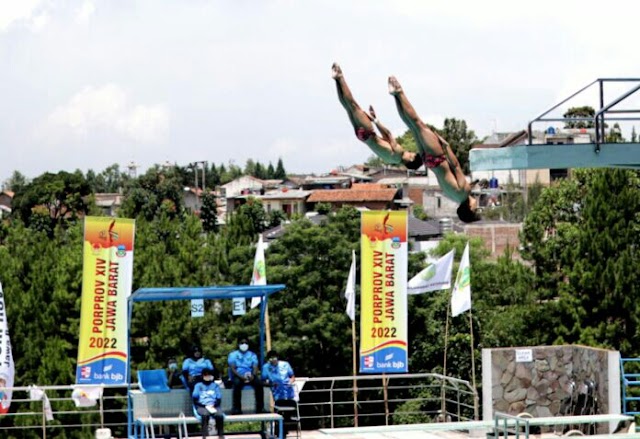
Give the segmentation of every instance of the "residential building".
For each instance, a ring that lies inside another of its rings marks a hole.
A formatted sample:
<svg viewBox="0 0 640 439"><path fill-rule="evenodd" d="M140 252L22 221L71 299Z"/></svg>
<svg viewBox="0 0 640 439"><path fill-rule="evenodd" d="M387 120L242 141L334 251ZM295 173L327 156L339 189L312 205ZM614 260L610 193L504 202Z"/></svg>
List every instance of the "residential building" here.
<svg viewBox="0 0 640 439"><path fill-rule="evenodd" d="M388 188L382 185L374 184L355 184L349 189L338 189L316 190L308 197L309 210L315 210L316 203L327 203L331 205L333 210L337 210L343 206L347 205L375 210L382 210L384 209L397 210L399 206L393 201L401 199L401 191L395 188Z"/></svg>
<svg viewBox="0 0 640 439"><path fill-rule="evenodd" d="M10 210L12 206L12 201L15 195L13 191L6 190L2 190L1 192L0 190L0 206L4 206L4 207L9 209Z"/></svg>
<svg viewBox="0 0 640 439"><path fill-rule="evenodd" d="M219 191L221 198L232 198L239 195L254 194L262 194L264 191L264 186L265 184L263 180L250 176L244 175L224 185L221 185Z"/></svg>
<svg viewBox="0 0 640 439"><path fill-rule="evenodd" d="M102 210L104 215L108 216L113 217L117 216L117 212L122 203L123 199L122 194L118 193L97 193L94 195L95 199L96 205Z"/></svg>

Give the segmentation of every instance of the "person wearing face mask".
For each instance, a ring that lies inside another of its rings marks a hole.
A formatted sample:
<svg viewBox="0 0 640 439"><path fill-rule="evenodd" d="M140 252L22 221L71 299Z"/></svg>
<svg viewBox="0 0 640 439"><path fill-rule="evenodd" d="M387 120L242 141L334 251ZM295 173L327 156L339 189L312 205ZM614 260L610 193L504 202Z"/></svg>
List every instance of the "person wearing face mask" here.
<svg viewBox="0 0 640 439"><path fill-rule="evenodd" d="M289 431L287 427L294 412L290 409L286 409L278 410L281 408L296 407L296 403L294 400L295 394L293 384L295 380L294 372L291 366L287 361L279 360L279 356L277 352L273 350L267 353L267 362L263 365L261 377L265 385L270 386L275 403L276 411L283 415L285 419L283 432L285 437Z"/></svg>
<svg viewBox="0 0 640 439"><path fill-rule="evenodd" d="M242 414L241 399L242 388L247 384L253 386L255 393L256 413L260 413L264 412L264 398L262 384L258 377L258 359L255 353L250 351L248 342L246 338L241 338L238 343L238 349L230 353L228 357L228 362L233 391L233 403L232 414Z"/></svg>
<svg viewBox="0 0 640 439"><path fill-rule="evenodd" d="M181 388L185 387L181 377L182 377L181 371L178 369L178 365L176 359L172 357L168 359L167 373L168 383L170 388L174 389Z"/></svg>
<svg viewBox="0 0 640 439"><path fill-rule="evenodd" d="M202 380L195 384L192 395L194 406L202 421L202 435L203 439L208 438L210 419L213 417L215 421L215 427L219 437L223 437L224 433L224 413L220 410L221 400L221 391L219 386L214 380L213 370L206 368L201 371Z"/></svg>
<svg viewBox="0 0 640 439"><path fill-rule="evenodd" d="M213 371L214 367L212 363L208 358L204 357L200 348L197 344L192 347L191 356L185 359L182 366L182 373L189 387L190 391L193 391L195 384L201 380L202 371L206 368Z"/></svg>

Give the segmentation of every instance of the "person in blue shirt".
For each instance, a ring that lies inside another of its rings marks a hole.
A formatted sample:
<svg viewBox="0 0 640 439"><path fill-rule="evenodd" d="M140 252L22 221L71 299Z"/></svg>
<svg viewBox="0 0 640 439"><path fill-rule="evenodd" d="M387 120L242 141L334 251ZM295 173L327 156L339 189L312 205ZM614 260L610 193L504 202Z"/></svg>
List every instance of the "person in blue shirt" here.
<svg viewBox="0 0 640 439"><path fill-rule="evenodd" d="M192 396L195 408L197 412L201 417L202 423L202 438L206 439L209 431L209 422L212 416L215 421L215 426L219 437L224 436L224 413L220 410L221 400L221 391L219 386L214 380L213 370L206 368L201 371L202 381L195 384Z"/></svg>
<svg viewBox="0 0 640 439"><path fill-rule="evenodd" d="M265 384L271 387L273 396L275 401L284 400L293 400L295 395L293 385L295 378L294 372L288 361L280 360L276 351L272 350L267 355L268 361L263 365L262 372L262 379Z"/></svg>
<svg viewBox="0 0 640 439"><path fill-rule="evenodd" d="M259 378L258 361L256 354L250 351L248 342L246 338L241 338L238 343L238 349L230 353L228 357L229 373L232 381L233 393L233 403L232 414L242 414L241 399L241 392L243 387L248 384L254 388L255 393L256 413L260 413L264 412L264 398L262 384Z"/></svg>
<svg viewBox="0 0 640 439"><path fill-rule="evenodd" d="M202 351L199 346L195 345L192 348L191 357L186 358L183 362L182 367L182 372L191 392L193 391L195 384L201 381L202 370L207 369L214 371L214 367L211 361L207 358L203 356Z"/></svg>
<svg viewBox="0 0 640 439"><path fill-rule="evenodd" d="M267 353L267 362L263 365L261 377L265 385L270 386L275 403L276 411L283 415L285 419L283 431L285 437L288 432L287 426L288 424L287 420L293 415L293 411L290 409L279 410L279 408L288 407L295 407L295 393L293 384L295 380L294 372L291 366L287 361L279 360L279 356L276 351L272 350Z"/></svg>

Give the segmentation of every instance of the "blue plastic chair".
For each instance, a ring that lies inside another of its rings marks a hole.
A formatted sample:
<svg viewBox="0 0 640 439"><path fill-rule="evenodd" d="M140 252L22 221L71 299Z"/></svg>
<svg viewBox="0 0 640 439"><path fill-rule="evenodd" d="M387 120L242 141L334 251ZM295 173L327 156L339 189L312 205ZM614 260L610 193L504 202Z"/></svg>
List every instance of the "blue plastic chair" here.
<svg viewBox="0 0 640 439"><path fill-rule="evenodd" d="M170 390L166 373L162 368L157 370L141 370L137 371L138 375L138 381L140 388L143 393L165 393L170 392Z"/></svg>

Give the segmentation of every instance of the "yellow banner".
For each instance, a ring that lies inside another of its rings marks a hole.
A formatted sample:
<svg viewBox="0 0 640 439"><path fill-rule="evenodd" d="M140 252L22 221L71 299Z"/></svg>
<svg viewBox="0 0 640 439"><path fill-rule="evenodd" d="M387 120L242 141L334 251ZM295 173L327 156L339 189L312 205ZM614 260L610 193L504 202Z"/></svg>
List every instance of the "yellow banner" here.
<svg viewBox="0 0 640 439"><path fill-rule="evenodd" d="M133 254L135 227L134 220L104 217L86 217L84 227L82 299L76 383L81 384L127 384L127 356L128 350L127 327L127 299L132 289Z"/></svg>
<svg viewBox="0 0 640 439"><path fill-rule="evenodd" d="M361 214L361 318L360 373L400 373L408 371L407 337L407 211L366 211Z"/></svg>

